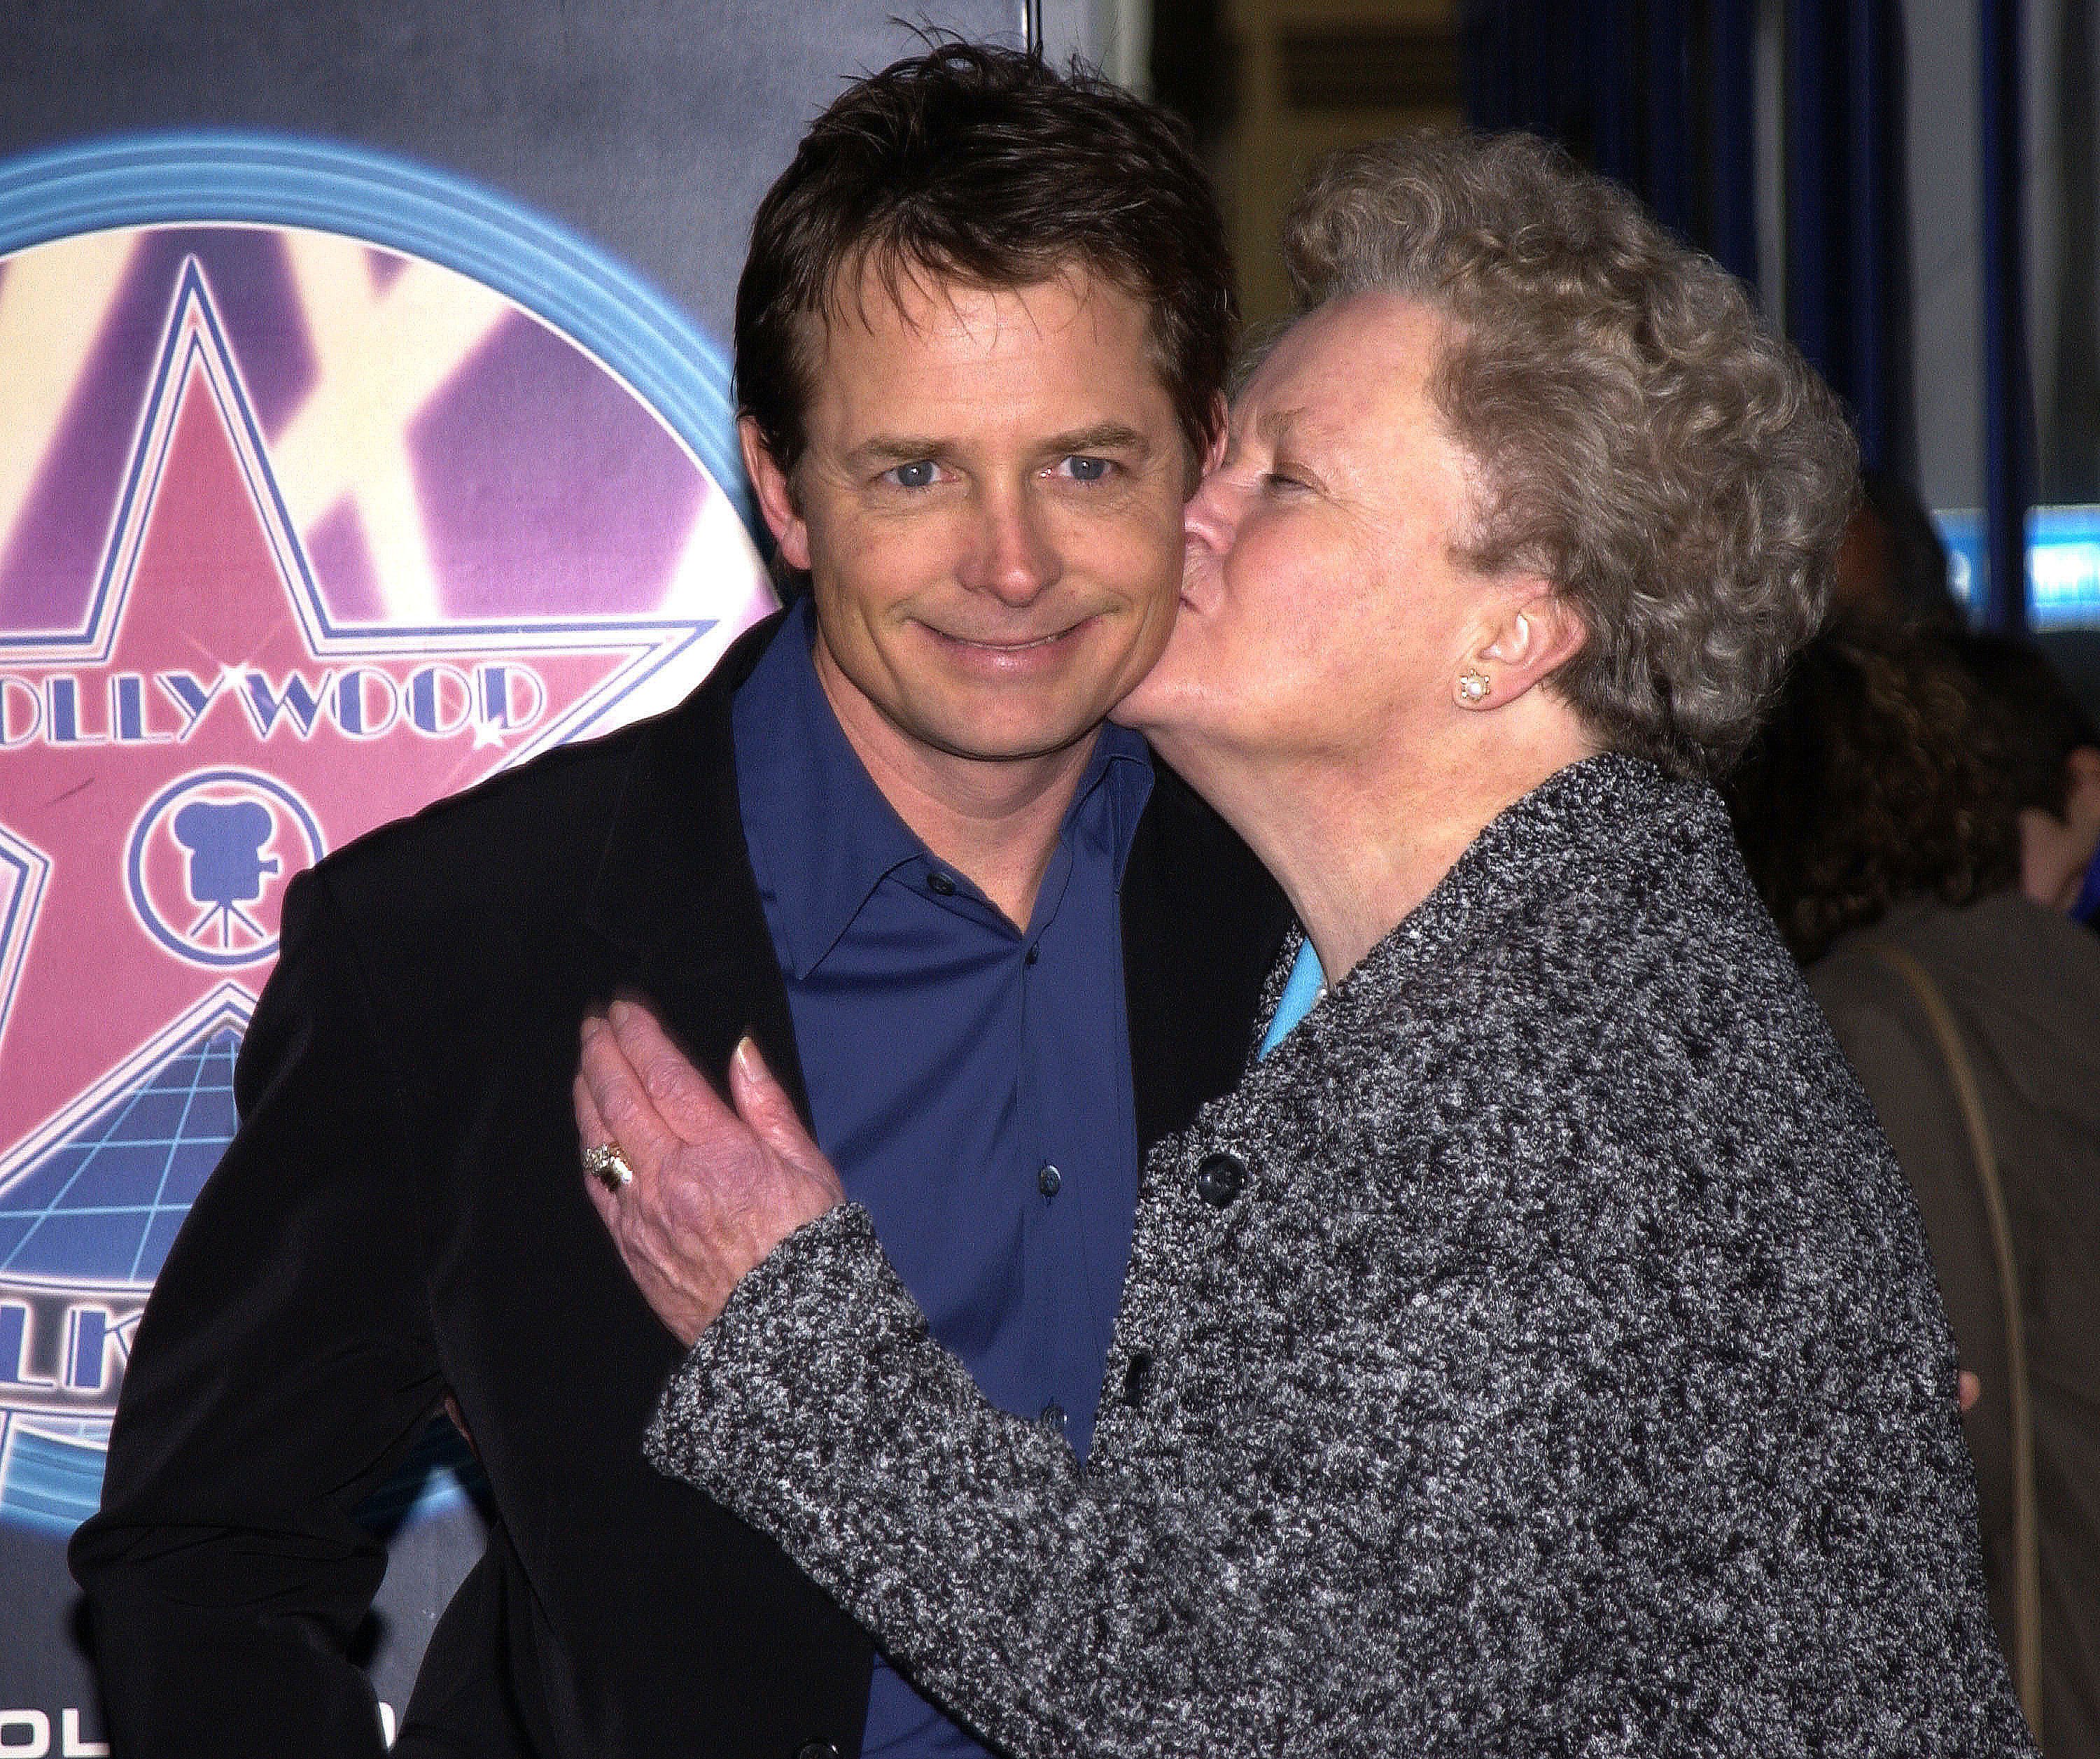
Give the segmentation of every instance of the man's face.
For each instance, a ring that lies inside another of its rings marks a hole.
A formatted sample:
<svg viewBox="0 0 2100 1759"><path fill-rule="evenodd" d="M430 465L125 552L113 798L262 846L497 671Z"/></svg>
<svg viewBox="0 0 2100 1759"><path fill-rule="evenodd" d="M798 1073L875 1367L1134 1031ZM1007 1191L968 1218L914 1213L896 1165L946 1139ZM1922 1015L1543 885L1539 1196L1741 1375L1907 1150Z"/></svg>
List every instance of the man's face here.
<svg viewBox="0 0 2100 1759"><path fill-rule="evenodd" d="M805 418L807 447L791 482L775 468L747 423L746 462L785 559L812 575L818 675L849 737L873 768L901 763L923 776L955 761L1024 760L1061 752L1088 736L1158 655L1172 624L1183 556L1182 507L1193 465L1169 394L1149 357L1145 311L1121 290L1078 271L1027 288L989 289L904 276L894 297L871 271L827 328Z"/></svg>

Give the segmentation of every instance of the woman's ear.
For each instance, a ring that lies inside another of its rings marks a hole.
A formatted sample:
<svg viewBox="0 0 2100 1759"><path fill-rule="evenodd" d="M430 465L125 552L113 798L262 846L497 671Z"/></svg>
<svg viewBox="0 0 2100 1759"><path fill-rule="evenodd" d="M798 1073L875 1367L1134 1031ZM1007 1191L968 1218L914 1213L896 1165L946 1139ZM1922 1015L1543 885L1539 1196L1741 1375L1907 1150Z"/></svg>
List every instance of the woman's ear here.
<svg viewBox="0 0 2100 1759"><path fill-rule="evenodd" d="M738 419L738 434L743 462L762 514L774 536L782 558L793 568L806 572L810 566L810 548L807 529L796 508L791 479L776 461L753 419L746 415Z"/></svg>
<svg viewBox="0 0 2100 1759"><path fill-rule="evenodd" d="M1588 637L1586 628L1567 599L1544 588L1511 603L1484 632L1472 649L1465 677L1485 679L1487 687L1476 695L1462 687L1461 698L1472 706L1498 705L1514 699L1559 669L1578 652Z"/></svg>

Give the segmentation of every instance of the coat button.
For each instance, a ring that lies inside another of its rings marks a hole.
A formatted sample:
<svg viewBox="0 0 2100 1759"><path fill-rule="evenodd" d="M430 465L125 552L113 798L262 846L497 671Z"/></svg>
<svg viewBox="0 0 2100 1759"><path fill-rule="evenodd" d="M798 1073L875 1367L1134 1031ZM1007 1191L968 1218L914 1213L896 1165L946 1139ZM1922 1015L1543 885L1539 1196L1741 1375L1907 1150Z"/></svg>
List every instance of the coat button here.
<svg viewBox="0 0 2100 1759"><path fill-rule="evenodd" d="M1045 1198L1055 1196L1061 1186L1061 1173L1055 1165L1046 1163L1039 1170L1037 1180L1039 1190Z"/></svg>
<svg viewBox="0 0 2100 1759"><path fill-rule="evenodd" d="M928 874L926 882L929 889L938 896L945 897L955 896L957 889L955 882L943 873L935 870Z"/></svg>
<svg viewBox="0 0 2100 1759"><path fill-rule="evenodd" d="M1245 1164L1234 1154L1220 1151L1207 1155L1198 1166L1195 1183L1198 1196L1214 1206L1222 1208L1230 1204L1242 1190L1248 1174Z"/></svg>
<svg viewBox="0 0 2100 1759"><path fill-rule="evenodd" d="M824 1740L812 1740L803 1744L796 1750L795 1759L841 1759L840 1749L833 1744Z"/></svg>

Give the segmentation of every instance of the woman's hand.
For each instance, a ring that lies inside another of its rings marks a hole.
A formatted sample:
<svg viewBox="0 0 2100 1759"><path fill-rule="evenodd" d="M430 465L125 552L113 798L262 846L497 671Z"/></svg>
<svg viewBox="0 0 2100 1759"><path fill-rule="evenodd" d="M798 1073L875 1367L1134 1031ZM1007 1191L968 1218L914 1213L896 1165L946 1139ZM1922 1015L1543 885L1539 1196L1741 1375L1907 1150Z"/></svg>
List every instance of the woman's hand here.
<svg viewBox="0 0 2100 1759"><path fill-rule="evenodd" d="M633 1176L614 1190L587 1174L586 1190L646 1300L683 1345L690 1347L718 1314L735 1285L792 1232L844 1201L842 1185L748 1038L740 1043L730 1066L730 1111L644 1007L623 1001L583 1022L581 1062L572 1093L583 1150L615 1144Z"/></svg>

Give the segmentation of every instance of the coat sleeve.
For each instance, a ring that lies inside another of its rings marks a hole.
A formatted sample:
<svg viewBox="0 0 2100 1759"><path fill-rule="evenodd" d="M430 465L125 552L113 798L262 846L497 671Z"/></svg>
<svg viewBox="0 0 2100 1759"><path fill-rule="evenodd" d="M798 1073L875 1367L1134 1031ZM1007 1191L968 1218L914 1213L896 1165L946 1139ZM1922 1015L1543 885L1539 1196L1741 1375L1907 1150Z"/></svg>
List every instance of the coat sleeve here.
<svg viewBox="0 0 2100 1759"><path fill-rule="evenodd" d="M1377 1479L1380 1435L1299 1434L1326 1460L1330 1491L1365 1472L1396 1493L1394 1536L1362 1570L1278 1585L1306 1616L1289 1631L1247 1624L1262 1560L1215 1546L1210 1506L1231 1493L1198 1429L1145 1449L1114 1430L1131 1415L1107 1409L1085 1469L1054 1432L995 1410L938 1342L882 1254L864 1211L845 1205L792 1235L743 1281L667 1386L647 1443L651 1459L779 1544L928 1695L1015 1759L1273 1752L1342 1722L1410 1751L1701 1756L1754 1752L1890 1752L1889 1721L1913 1716L1936 1752L2026 1753L1972 1572L1974 1507L1957 1474L1951 1389L1927 1289L1907 1274L1893 1313L1857 1317L1754 1239L1723 1229L1724 1251L1520 1250L1483 1259L1418 1310L1425 1372L1408 1398L1444 1401L1436 1450ZM1277 1727L1219 1722L1255 1703L1238 1688L1256 1676L1276 1687ZM1361 1594L1383 1608L1374 1649L1333 1602ZM1630 1212L1617 1238L1655 1232Z"/></svg>
<svg viewBox="0 0 2100 1759"><path fill-rule="evenodd" d="M240 1131L192 1207L151 1294L128 1365L112 1435L101 1510L75 1535L69 1561L87 1596L113 1752L119 1754L366 1756L382 1750L373 1691L346 1652L384 1573L382 1545L351 1516L428 1421L443 1391L421 1281L420 1223L411 1199L416 1174L398 1086L324 875L298 879L286 895L280 963L258 1006L236 1069Z"/></svg>
<svg viewBox="0 0 2100 1759"><path fill-rule="evenodd" d="M1162 1536L1137 1476L1082 1468L1061 1435L990 1405L961 1363L940 1347L879 1246L865 1210L849 1204L797 1231L743 1281L666 1388L646 1444L659 1469L704 1490L783 1546L807 1574L879 1638L889 1657L926 1693L1015 1759L1038 1755L1162 1752L1167 1708L1118 1703L1118 1682L1136 1673L1117 1664L1159 1608L1144 1582L1172 1579L1144 1562Z"/></svg>

